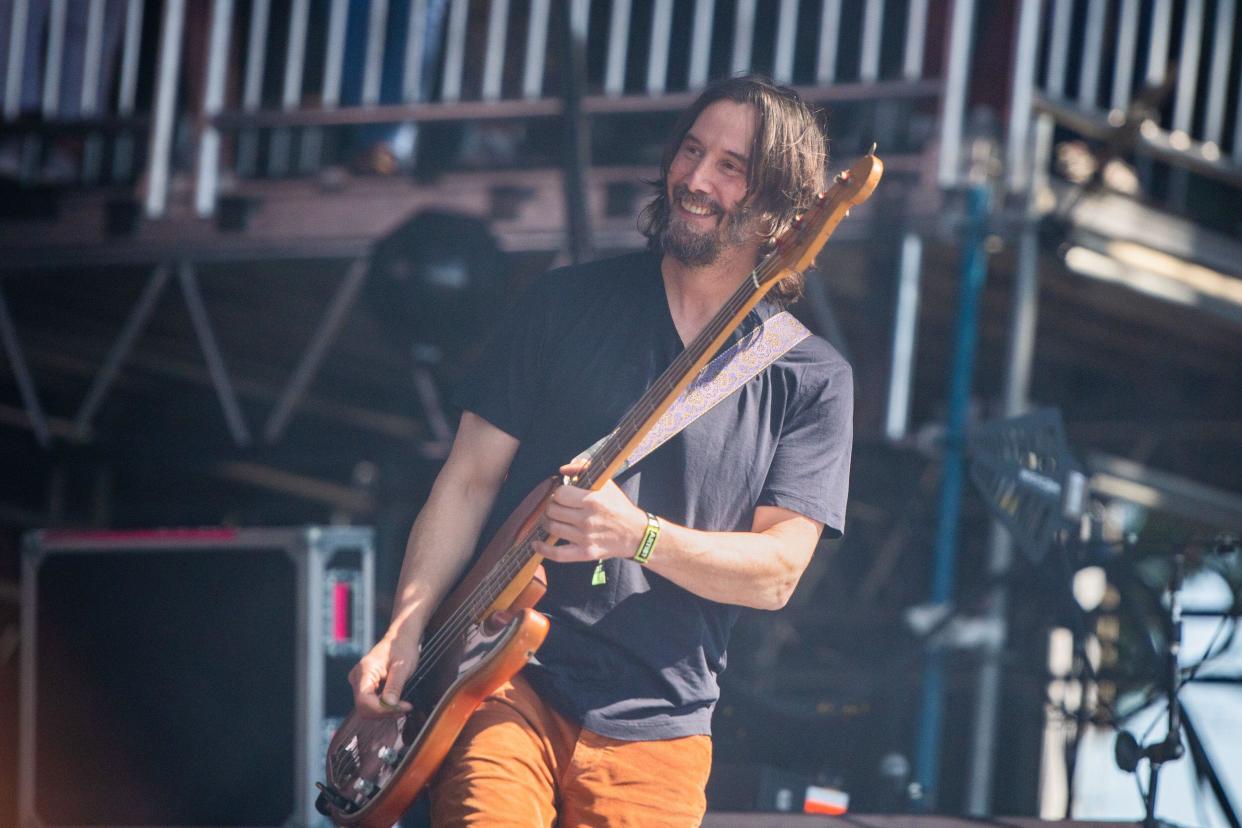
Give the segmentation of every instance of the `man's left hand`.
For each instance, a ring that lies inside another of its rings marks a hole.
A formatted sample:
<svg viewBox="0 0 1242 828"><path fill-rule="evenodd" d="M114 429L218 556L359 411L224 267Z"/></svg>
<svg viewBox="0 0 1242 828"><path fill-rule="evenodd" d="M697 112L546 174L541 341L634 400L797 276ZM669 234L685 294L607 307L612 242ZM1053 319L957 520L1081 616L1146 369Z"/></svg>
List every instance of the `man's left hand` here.
<svg viewBox="0 0 1242 828"><path fill-rule="evenodd" d="M562 539L562 544L554 546L544 542L535 543L536 552L548 559L564 563L602 560L613 557L633 557L647 525L646 513L631 502L616 484L609 480L598 492L569 485L560 486L553 494L546 509L544 524L549 534ZM581 464L574 463L561 467L561 474L572 475L581 470Z"/></svg>

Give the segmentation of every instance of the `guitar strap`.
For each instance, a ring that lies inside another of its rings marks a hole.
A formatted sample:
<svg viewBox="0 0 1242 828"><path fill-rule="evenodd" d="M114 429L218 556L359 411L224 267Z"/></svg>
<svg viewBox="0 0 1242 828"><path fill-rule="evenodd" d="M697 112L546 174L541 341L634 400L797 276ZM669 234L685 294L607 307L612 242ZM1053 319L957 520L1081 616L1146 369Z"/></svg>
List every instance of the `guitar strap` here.
<svg viewBox="0 0 1242 828"><path fill-rule="evenodd" d="M810 331L786 310L775 314L709 362L667 410L619 468L618 473L625 471L701 417L810 335ZM590 457L605 440L606 435L579 456Z"/></svg>

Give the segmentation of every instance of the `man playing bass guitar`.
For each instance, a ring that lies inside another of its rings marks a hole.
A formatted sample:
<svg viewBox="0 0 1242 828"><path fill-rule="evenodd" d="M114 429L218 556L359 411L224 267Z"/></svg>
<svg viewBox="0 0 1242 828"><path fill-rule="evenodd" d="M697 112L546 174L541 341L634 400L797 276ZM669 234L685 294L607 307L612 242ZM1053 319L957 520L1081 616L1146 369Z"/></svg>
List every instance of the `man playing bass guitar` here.
<svg viewBox="0 0 1242 828"><path fill-rule="evenodd" d="M531 664L478 708L443 762L431 791L433 820L437 826L698 825L711 761L710 722L729 631L741 607L776 609L786 604L825 529L834 537L843 529L852 436L852 380L849 366L831 346L813 335L797 342L729 396L598 490L560 486L546 508L545 525L560 545L537 544L547 562L547 591L537 608L550 618L550 631ZM464 411L451 453L410 533L390 628L350 674L357 707L362 715L386 716L409 708L401 691L417 664L420 637L440 601L468 565L476 548L535 485L614 427L627 409L724 305L778 238L826 187L826 140L811 111L794 93L751 76L713 83L682 115L664 151L658 193L641 216L648 251L552 272L528 291L496 334L459 401ZM734 341L761 325L801 292L798 277L784 280L750 312Z"/></svg>

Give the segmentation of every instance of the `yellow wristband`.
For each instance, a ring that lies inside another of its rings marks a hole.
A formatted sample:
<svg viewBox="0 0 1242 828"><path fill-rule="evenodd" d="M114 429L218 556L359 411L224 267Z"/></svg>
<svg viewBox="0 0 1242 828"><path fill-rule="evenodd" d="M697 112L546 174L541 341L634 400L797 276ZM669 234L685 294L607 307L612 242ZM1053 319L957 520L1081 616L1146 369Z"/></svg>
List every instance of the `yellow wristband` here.
<svg viewBox="0 0 1242 828"><path fill-rule="evenodd" d="M642 538L634 555L633 559L641 564L645 565L651 557L660 533L660 523L658 518L648 511L647 515L647 525Z"/></svg>

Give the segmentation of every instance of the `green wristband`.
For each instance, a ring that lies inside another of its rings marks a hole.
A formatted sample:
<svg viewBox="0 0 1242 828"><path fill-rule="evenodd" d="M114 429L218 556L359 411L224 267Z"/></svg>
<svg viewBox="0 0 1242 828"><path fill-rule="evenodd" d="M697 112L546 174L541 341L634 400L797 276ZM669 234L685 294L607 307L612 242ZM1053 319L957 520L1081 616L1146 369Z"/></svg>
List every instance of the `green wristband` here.
<svg viewBox="0 0 1242 828"><path fill-rule="evenodd" d="M652 554L659 536L661 527L658 517L648 511L647 515L647 525L642 538L633 557L634 560L644 565L648 562Z"/></svg>

